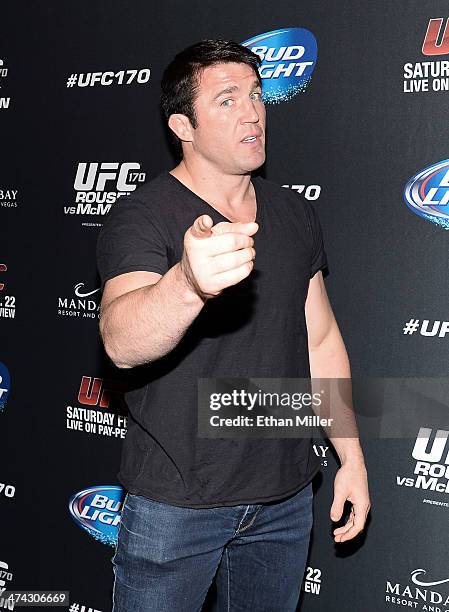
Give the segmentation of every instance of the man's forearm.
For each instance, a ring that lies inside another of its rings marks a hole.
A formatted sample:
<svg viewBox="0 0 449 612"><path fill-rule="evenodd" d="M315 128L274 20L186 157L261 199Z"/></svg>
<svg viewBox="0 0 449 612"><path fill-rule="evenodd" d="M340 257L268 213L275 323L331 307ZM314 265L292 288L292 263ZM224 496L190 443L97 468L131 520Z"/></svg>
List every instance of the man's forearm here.
<svg viewBox="0 0 449 612"><path fill-rule="evenodd" d="M325 415L320 412L320 416L333 417L336 423L325 430L340 459L341 463L348 461L364 463L363 452L359 441L358 430L352 405L351 376L349 358L342 337L336 325L318 347L309 348L310 369L313 389L320 392L322 385L318 379L330 379L329 384L330 394L327 398L328 404Z"/></svg>
<svg viewBox="0 0 449 612"><path fill-rule="evenodd" d="M193 291L186 281L178 263L169 270L157 283L131 291L113 300L106 308L100 319L100 331L107 354L118 368L130 368L153 361L170 352L180 341L188 328L203 308L205 301Z"/></svg>

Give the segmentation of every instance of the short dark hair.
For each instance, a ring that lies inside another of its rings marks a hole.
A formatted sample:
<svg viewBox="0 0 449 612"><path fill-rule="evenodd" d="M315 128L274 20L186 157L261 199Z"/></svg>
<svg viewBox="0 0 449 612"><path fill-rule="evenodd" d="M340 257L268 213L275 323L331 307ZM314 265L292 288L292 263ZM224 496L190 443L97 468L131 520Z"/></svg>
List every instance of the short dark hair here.
<svg viewBox="0 0 449 612"><path fill-rule="evenodd" d="M194 103L198 90L202 71L207 67L221 63L245 63L253 69L262 88L262 81L258 69L262 62L259 56L246 47L232 41L216 39L206 39L198 42L178 53L164 71L161 83L161 106L166 120L174 113L185 114L189 119L194 129L198 126L194 108ZM182 158L182 145L176 134L169 130L177 152Z"/></svg>

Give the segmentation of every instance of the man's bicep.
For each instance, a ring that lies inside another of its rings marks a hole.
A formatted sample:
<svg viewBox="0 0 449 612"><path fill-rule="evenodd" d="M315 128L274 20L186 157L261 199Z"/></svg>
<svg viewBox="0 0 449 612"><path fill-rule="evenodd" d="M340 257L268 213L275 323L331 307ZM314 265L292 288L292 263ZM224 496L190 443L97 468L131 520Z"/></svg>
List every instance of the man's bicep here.
<svg viewBox="0 0 449 612"><path fill-rule="evenodd" d="M104 312L108 305L115 299L123 295L139 288L157 283L162 276L162 274L148 271L133 271L126 273L120 274L106 281L102 295L101 306L101 311Z"/></svg>
<svg viewBox="0 0 449 612"><path fill-rule="evenodd" d="M309 348L315 348L320 345L335 323L335 318L327 294L323 278L322 272L318 271L312 278L309 283L309 287L305 305L305 313L308 337L308 342Z"/></svg>

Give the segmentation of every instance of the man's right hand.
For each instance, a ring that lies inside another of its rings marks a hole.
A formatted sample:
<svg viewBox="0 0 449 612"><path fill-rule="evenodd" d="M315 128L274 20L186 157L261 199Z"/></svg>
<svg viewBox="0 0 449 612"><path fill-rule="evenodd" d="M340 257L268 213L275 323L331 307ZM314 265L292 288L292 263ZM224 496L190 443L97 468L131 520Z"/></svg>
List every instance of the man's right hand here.
<svg viewBox="0 0 449 612"><path fill-rule="evenodd" d="M200 215L186 232L184 236L184 250L180 266L188 284L202 299L206 299L218 296L225 288L236 284L248 276L253 269L255 254L253 235L258 231L258 224L254 222L221 222L213 226L213 219L208 215Z"/></svg>

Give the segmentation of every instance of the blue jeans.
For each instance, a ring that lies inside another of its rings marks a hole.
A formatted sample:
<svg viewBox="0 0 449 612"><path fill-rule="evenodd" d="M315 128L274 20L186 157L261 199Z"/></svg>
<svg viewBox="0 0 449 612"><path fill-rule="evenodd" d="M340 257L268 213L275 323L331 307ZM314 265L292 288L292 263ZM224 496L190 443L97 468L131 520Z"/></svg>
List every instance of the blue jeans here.
<svg viewBox="0 0 449 612"><path fill-rule="evenodd" d="M113 612L200 612L211 582L216 578L218 612L295 612L307 558L312 519L313 484L310 483L299 492L278 502L198 509L179 507L127 493L123 505L116 549L112 561L115 577L113 593Z"/></svg>

